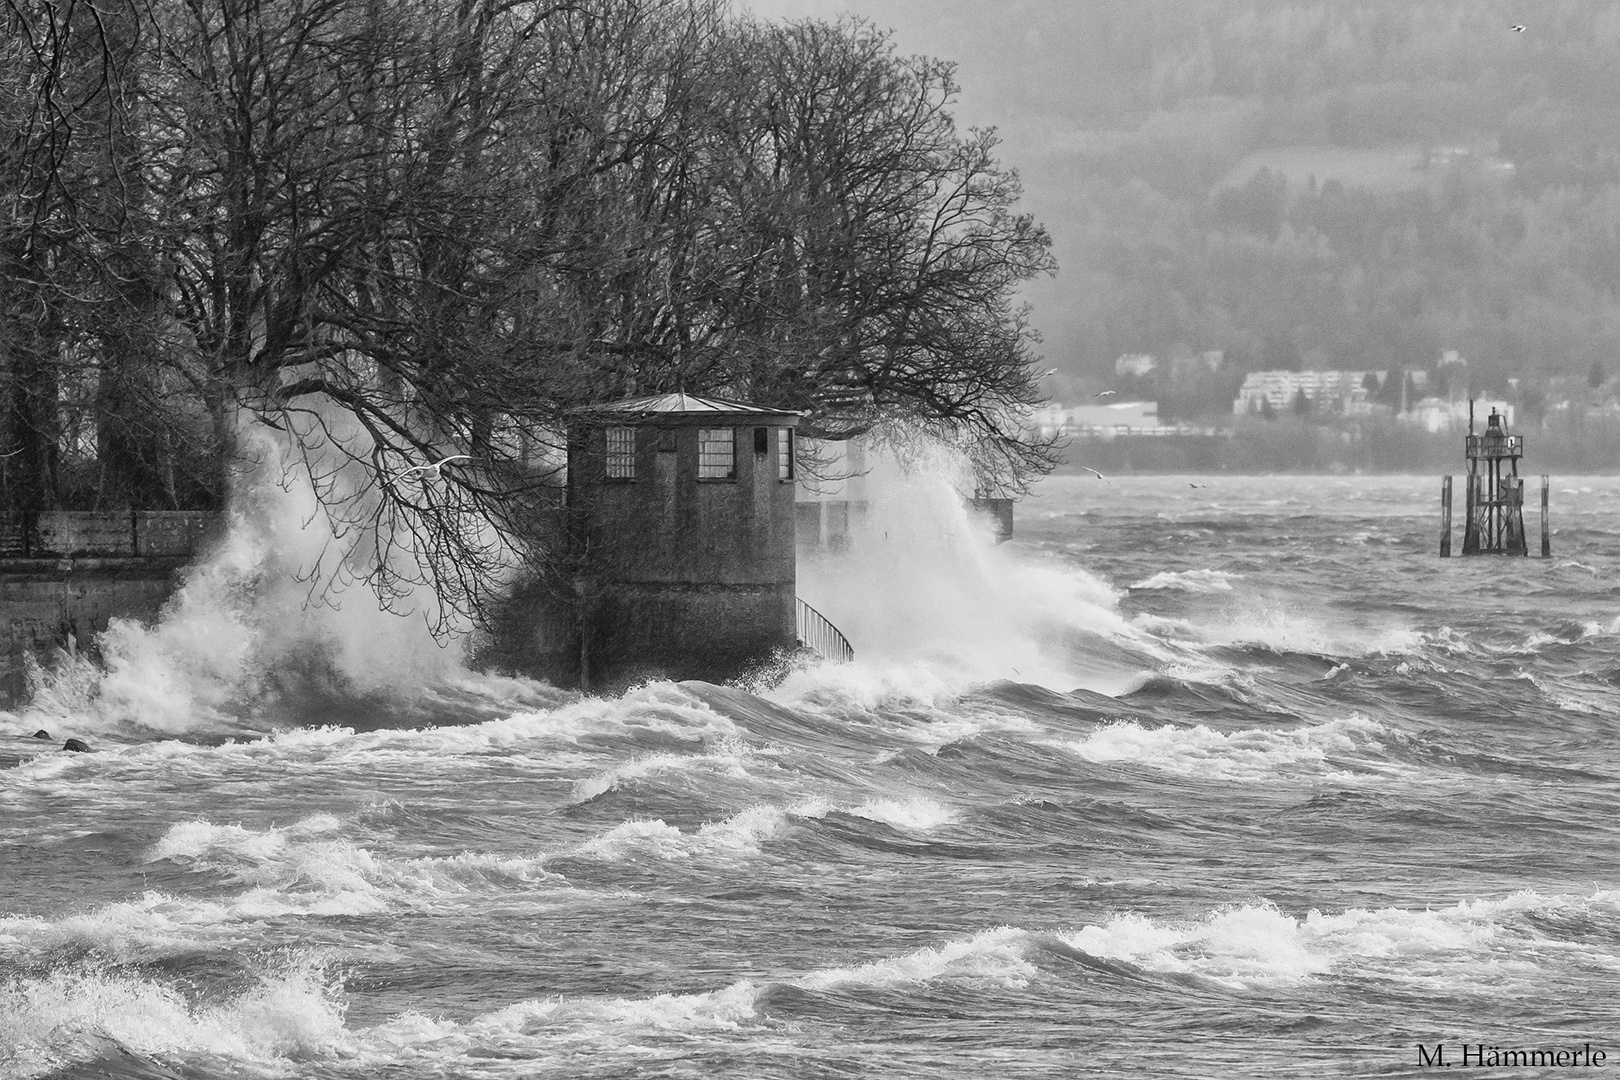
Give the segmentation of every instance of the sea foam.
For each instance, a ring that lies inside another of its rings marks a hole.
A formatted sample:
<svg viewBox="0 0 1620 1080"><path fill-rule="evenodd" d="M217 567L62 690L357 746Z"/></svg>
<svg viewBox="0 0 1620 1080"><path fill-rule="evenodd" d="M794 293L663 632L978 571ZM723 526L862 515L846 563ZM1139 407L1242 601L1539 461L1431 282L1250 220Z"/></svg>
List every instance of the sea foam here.
<svg viewBox="0 0 1620 1080"><path fill-rule="evenodd" d="M870 498L850 525L848 552L805 551L799 561L799 592L843 631L855 647L857 665L878 672L903 671L921 665L961 684L1008 678L1064 689L1080 686L1104 690L1160 653L1157 642L1131 625L1118 609L1119 591L1099 577L1058 558L1042 557L995 542L988 525L969 510L960 492L973 490L972 469L953 452L939 448L909 453L903 466L896 454L873 453L874 466L862 479Z"/></svg>
<svg viewBox="0 0 1620 1080"><path fill-rule="evenodd" d="M343 825L329 815L316 815L289 826L256 830L201 821L184 822L171 827L148 853L149 862L168 861L193 870L221 873L232 883L251 887L232 907L243 916L268 915L283 907L309 914L372 914L393 907L433 906L441 896L450 898L498 884L561 884L544 869L544 856L519 857L473 852L411 858L387 857L339 835Z"/></svg>
<svg viewBox="0 0 1620 1080"><path fill-rule="evenodd" d="M455 649L444 648L425 628L440 612L432 590L420 590L406 601L415 609L412 619L384 610L377 597L356 581L356 567L369 556L356 548L360 534L334 526L316 499L307 464L287 455L280 435L244 421L241 435L250 466L236 479L224 535L201 561L185 570L185 581L152 625L116 617L97 640L102 664L94 665L83 654L59 657L52 670L36 669L31 703L21 714L22 723L69 723L77 734L123 732L178 734L196 731L234 732L263 728L263 703L296 682L348 694L400 694L440 682L476 680ZM343 498L365 491L369 480L349 467L325 478ZM451 619L452 634L470 629L464 620ZM395 556L409 563L409 549ZM414 571L401 563L406 581Z"/></svg>
<svg viewBox="0 0 1620 1080"><path fill-rule="evenodd" d="M787 814L779 807L755 806L688 832L657 819L635 819L626 821L587 841L566 854L609 861L620 861L628 858L647 857L663 860L682 860L696 857L735 858L760 854L760 843L781 834L787 823Z"/></svg>
<svg viewBox="0 0 1620 1080"><path fill-rule="evenodd" d="M222 1002L205 1004L192 1000L179 985L137 975L92 970L56 971L39 978L15 976L0 986L0 1059L8 1074L22 1078L40 1076L117 1053L121 1047L145 1055L183 1056L199 1064L203 1075L284 1075L291 1058L349 1056L356 1042L344 1026L345 1006L338 980L317 953L298 953L262 973L251 987Z"/></svg>
<svg viewBox="0 0 1620 1080"><path fill-rule="evenodd" d="M1242 579L1242 575L1209 569L1200 569L1185 571L1161 571L1129 586L1130 590L1172 590L1193 593L1227 593L1233 590L1233 581Z"/></svg>
<svg viewBox="0 0 1620 1080"><path fill-rule="evenodd" d="M1620 961L1583 941L1550 941L1543 926L1525 921L1523 916L1605 916L1611 923L1620 912L1620 892L1599 889L1590 896L1544 895L1527 890L1504 898L1465 900L1449 907L1420 910L1351 908L1338 913L1311 912L1294 917L1267 903L1234 906L1193 921L1157 920L1130 913L1057 935L1064 942L1091 955L1129 962L1148 971L1196 975L1238 987L1284 984L1315 978L1369 976L1413 985L1440 984L1448 989L1506 987L1530 977L1551 953L1570 950L1608 969L1620 969Z"/></svg>
<svg viewBox="0 0 1620 1080"><path fill-rule="evenodd" d="M1096 763L1127 763L1187 776L1225 781L1257 780L1285 775L1352 777L1343 759L1354 754L1357 771L1387 771L1390 767L1369 754L1381 749L1375 738L1386 730L1378 721L1354 715L1322 723L1279 728L1259 727L1224 734L1207 727L1145 726L1131 719L1105 724L1083 739L1052 743L1084 759Z"/></svg>

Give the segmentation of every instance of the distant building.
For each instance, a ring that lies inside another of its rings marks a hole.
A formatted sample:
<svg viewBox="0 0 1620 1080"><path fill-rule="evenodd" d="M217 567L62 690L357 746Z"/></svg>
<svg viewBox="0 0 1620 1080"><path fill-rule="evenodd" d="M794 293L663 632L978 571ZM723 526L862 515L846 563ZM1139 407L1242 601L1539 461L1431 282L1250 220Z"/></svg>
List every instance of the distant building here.
<svg viewBox="0 0 1620 1080"><path fill-rule="evenodd" d="M1047 436L1058 433L1065 424L1066 412L1062 404L1050 403L1031 410L1028 423L1035 431Z"/></svg>
<svg viewBox="0 0 1620 1080"><path fill-rule="evenodd" d="M1157 365L1154 357L1147 354L1124 354L1117 359L1115 365L1116 376L1123 377L1143 377L1149 375L1155 370Z"/></svg>
<svg viewBox="0 0 1620 1080"><path fill-rule="evenodd" d="M870 521L874 512L883 513L884 482L874 482L873 473L887 474L890 484L905 468L893 448L874 443L870 437L862 435L843 440L800 439L796 441L796 540L801 556L846 551L857 541L862 525ZM1013 500L982 491L962 494L971 510L986 517L998 542L1013 536Z"/></svg>
<svg viewBox="0 0 1620 1080"><path fill-rule="evenodd" d="M1157 413L1157 403L1153 401L1127 401L1102 404L1064 405L1054 404L1032 411L1031 424L1042 437L1067 436L1082 438L1149 437L1196 434L1215 434L1215 429L1178 423L1170 424L1161 423Z"/></svg>
<svg viewBox="0 0 1620 1080"><path fill-rule="evenodd" d="M1157 401L1127 401L1102 404L1078 405L1068 409L1066 431L1070 433L1087 433L1138 434L1155 432L1165 427L1159 422Z"/></svg>
<svg viewBox="0 0 1620 1080"><path fill-rule="evenodd" d="M1423 428L1431 433L1466 432L1469 420L1470 402L1465 400L1450 401L1436 397L1424 397L1413 403L1407 412L1399 414L1397 419L1404 423ZM1493 410L1504 415L1510 428L1515 424L1514 407L1505 401L1479 398L1473 401L1476 429L1483 432L1485 420Z"/></svg>
<svg viewBox="0 0 1620 1080"><path fill-rule="evenodd" d="M1032 424L1042 436L1067 435L1104 429L1132 433L1159 426L1157 416L1157 403L1152 401L1128 401L1102 404L1070 405L1052 404L1034 411L1031 417Z"/></svg>
<svg viewBox="0 0 1620 1080"><path fill-rule="evenodd" d="M797 479L795 513L799 547L813 549L844 550L849 544L852 530L867 514L870 504L870 473L879 458L864 435L844 440L802 440L799 447L801 467Z"/></svg>
<svg viewBox="0 0 1620 1080"><path fill-rule="evenodd" d="M1268 407L1273 414L1282 414L1293 409L1302 392L1314 413L1348 416L1369 415L1373 410L1365 377L1370 373L1381 379L1385 373L1362 371L1274 371L1251 372L1245 379L1233 404L1234 415L1257 415L1265 413Z"/></svg>

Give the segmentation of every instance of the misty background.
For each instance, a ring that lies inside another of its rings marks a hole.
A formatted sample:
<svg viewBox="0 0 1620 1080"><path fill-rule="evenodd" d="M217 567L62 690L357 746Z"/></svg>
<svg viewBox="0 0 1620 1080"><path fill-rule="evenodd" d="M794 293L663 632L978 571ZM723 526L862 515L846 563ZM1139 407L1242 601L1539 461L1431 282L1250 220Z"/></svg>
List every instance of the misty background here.
<svg viewBox="0 0 1620 1080"><path fill-rule="evenodd" d="M1620 5L1603 2L1440 0L1035 0L990 4L958 0L752 0L760 17L859 17L893 29L896 47L958 62L958 123L999 129L1002 159L1023 177L1026 207L1051 231L1060 271L1027 287L1055 401L1084 400L1105 389L1159 399L1162 416L1232 420L1232 397L1246 372L1278 369L1437 370L1446 349L1467 361L1439 390L1512 402L1520 425L1542 425L1557 406L1580 433L1558 433L1554 440L1591 449L1587 469L1607 465L1613 380L1620 364ZM1115 371L1121 354L1184 355L1224 349L1220 370L1190 386L1135 385Z"/></svg>

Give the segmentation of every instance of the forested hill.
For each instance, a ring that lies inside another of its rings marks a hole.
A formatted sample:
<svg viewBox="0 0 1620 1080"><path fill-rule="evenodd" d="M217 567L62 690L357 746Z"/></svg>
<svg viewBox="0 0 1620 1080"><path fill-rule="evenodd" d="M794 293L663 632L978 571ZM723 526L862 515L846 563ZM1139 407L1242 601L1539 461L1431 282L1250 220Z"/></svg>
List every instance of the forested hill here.
<svg viewBox="0 0 1620 1080"><path fill-rule="evenodd" d="M1034 106L1005 125L1043 217L1059 238L1062 279L1036 297L1052 363L1082 379L1109 377L1120 353L1224 348L1237 368L1431 366L1445 348L1461 350L1477 389L1504 392L1509 376L1524 376L1527 389L1547 375L1587 375L1620 366L1620 6L1589 0L1500 3L1477 0L1163 0L1025 5L1033 35L990 42L989 64L1012 65L1023 86L1002 88Z"/></svg>

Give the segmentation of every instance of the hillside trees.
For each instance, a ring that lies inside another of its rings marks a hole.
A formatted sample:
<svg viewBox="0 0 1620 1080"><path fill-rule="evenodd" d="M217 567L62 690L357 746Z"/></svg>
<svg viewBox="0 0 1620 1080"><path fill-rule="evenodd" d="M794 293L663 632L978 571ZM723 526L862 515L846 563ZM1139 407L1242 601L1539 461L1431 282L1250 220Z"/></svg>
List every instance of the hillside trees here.
<svg viewBox="0 0 1620 1080"><path fill-rule="evenodd" d="M1581 381L1593 361L1620 349L1615 205L1620 198L1620 108L1612 92L1620 33L1620 6L1549 0L1528 19L1503 0L1355 0L1327 5L1301 0L1149 0L1133 5L1082 0L1049 14L1040 27L1047 36L1080 39L1107 78L1042 79L1035 132L1074 116L1083 130L1068 161L1072 264L1086 285L1073 291L1072 347L1095 381L1106 381L1120 353L1168 354L1178 343L1247 355L1254 367L1333 366L1352 369L1430 367L1448 347L1464 352L1477 385L1502 395L1552 380ZM1105 59L1100 42L1133 41ZM1210 398L1202 411L1222 414L1231 403ZM1066 53L1053 50L1048 63L1070 63Z"/></svg>
<svg viewBox="0 0 1620 1080"><path fill-rule="evenodd" d="M121 9L115 26L82 4L78 37L63 32L64 9L35 0L6 0L11 27L57 45L5 73L5 288L20 297L1 343L13 418L6 437L35 458L60 452L67 386L80 386L96 420L103 470L125 504L177 496L176 461L228 461L251 426L273 429L306 471L355 572L389 600L431 583L449 611L478 609L511 550L534 556L526 513L543 478L534 467L575 407L631 394L686 388L807 410L810 429L841 434L897 422L981 447L986 474L1015 485L1046 466L1050 449L1021 441L1015 413L1034 399L1032 335L1011 294L1020 281L1052 269L1045 231L1016 210L1017 177L996 163L993 133L957 133L947 111L955 91L948 64L897 56L886 36L860 23L771 25L733 19L718 0L460 1L446 8L419 0L165 0ZM428 484L405 470L453 452L475 459ZM47 107L73 91L100 110ZM191 486L221 491L222 471Z"/></svg>

